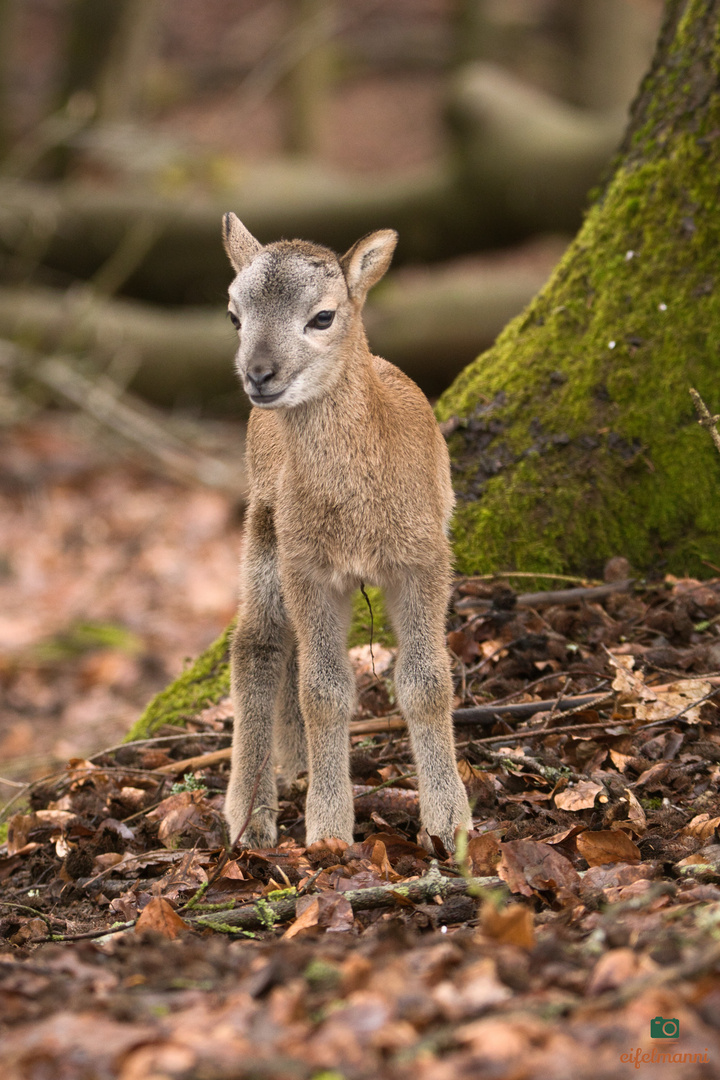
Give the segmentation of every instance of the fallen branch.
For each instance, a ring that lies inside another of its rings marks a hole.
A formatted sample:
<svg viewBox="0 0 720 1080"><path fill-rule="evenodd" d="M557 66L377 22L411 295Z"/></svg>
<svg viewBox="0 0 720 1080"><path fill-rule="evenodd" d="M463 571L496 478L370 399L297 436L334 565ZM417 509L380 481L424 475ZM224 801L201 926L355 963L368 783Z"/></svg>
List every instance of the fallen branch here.
<svg viewBox="0 0 720 1080"><path fill-rule="evenodd" d="M516 606L537 608L560 604L573 604L588 601L597 601L615 593L629 592L632 588L634 583L633 578L624 581L608 583L598 586L580 587L562 590L551 590L517 595L515 602ZM459 601L454 606L457 611L479 608L491 608L494 602L490 598L475 597L471 595Z"/></svg>
<svg viewBox="0 0 720 1080"><path fill-rule="evenodd" d="M409 902L413 904L431 902L437 895L443 899L457 895L475 895L484 890L507 890L507 886L497 877L467 878L445 878L435 866L423 877L418 880L337 893L350 902L353 912L377 909ZM222 921L210 915L201 915L189 920L190 925L198 929L210 929L227 933L265 929L272 925L288 922L295 918L297 896L289 896L273 902L263 901L261 906L250 904L222 913Z"/></svg>

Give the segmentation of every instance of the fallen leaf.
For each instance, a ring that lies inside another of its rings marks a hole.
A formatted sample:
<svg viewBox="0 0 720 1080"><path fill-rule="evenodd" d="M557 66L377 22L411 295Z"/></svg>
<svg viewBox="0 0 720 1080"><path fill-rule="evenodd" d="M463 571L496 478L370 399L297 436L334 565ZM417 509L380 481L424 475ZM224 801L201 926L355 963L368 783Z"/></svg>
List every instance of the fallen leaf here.
<svg viewBox="0 0 720 1080"><path fill-rule="evenodd" d="M716 829L720 823L720 817L713 817L712 819L708 813L703 813L695 816L680 832L679 836L687 836L692 837L704 843L714 837Z"/></svg>
<svg viewBox="0 0 720 1080"><path fill-rule="evenodd" d="M618 862L639 862L641 858L640 851L627 834L620 830L587 830L577 835L576 842L578 853L592 866Z"/></svg>
<svg viewBox="0 0 720 1080"><path fill-rule="evenodd" d="M645 812L642 806L635 795L630 789L625 788L625 797L627 801L628 809L626 822L630 825L637 836L643 836L647 830L647 820ZM621 821L614 821L612 828L622 828L623 824Z"/></svg>
<svg viewBox="0 0 720 1080"><path fill-rule="evenodd" d="M491 1006L506 1000L513 995L511 990L498 979L495 961L488 957L474 964L463 972L463 982L459 986L449 980L442 981L432 989L432 997L448 1021L455 1022L476 1016Z"/></svg>
<svg viewBox="0 0 720 1080"><path fill-rule="evenodd" d="M502 944L514 945L525 950L533 949L535 943L534 926L534 919L532 910L523 904L512 904L499 910L491 903L487 902L483 906L480 914L482 935Z"/></svg>
<svg viewBox="0 0 720 1080"><path fill-rule="evenodd" d="M501 850L500 832L493 831L477 836L473 836L468 840L467 851L468 858L470 862L472 874L476 876L494 876L497 872L497 865L500 860Z"/></svg>
<svg viewBox="0 0 720 1080"><path fill-rule="evenodd" d="M282 939L290 939L294 937L303 930L316 926L318 923L320 912L320 904L318 895L311 897L303 897L299 898L296 904L296 918L282 935Z"/></svg>
<svg viewBox="0 0 720 1080"><path fill-rule="evenodd" d="M162 897L153 897L142 911L134 928L136 934L148 930L154 931L171 940L176 939L182 931L190 929L188 925L177 913L168 901Z"/></svg>
<svg viewBox="0 0 720 1080"><path fill-rule="evenodd" d="M636 717L644 722L651 722L668 719L682 712L683 719L691 723L699 723L702 704L696 704L712 690L712 684L705 680L678 680L663 691L652 695L651 700L640 702L635 708Z"/></svg>
<svg viewBox="0 0 720 1080"><path fill-rule="evenodd" d="M556 891L562 887L575 892L579 887L580 877L568 859L549 845L531 840L517 840L501 844L502 857L498 869L499 876L506 881L511 891L529 896L539 891Z"/></svg>
<svg viewBox="0 0 720 1080"><path fill-rule="evenodd" d="M610 950L600 957L594 968L587 986L586 993L590 995L596 995L608 990L613 990L635 977L641 972L641 959L632 948L622 947ZM651 970L655 970L656 966L650 961Z"/></svg>
<svg viewBox="0 0 720 1080"><path fill-rule="evenodd" d="M590 780L579 782L572 786L568 786L565 790L555 795L555 805L560 809L574 812L594 807L596 796L604 790L602 785Z"/></svg>

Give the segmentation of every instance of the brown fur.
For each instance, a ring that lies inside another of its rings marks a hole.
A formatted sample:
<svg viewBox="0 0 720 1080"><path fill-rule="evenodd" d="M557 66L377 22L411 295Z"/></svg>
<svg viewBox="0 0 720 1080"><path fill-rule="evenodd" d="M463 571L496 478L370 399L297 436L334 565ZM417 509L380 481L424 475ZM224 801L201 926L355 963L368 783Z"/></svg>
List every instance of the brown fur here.
<svg viewBox="0 0 720 1080"><path fill-rule="evenodd" d="M232 214L224 219L224 244L238 276L230 287L230 311L242 325L236 367L254 405L248 428L248 464L251 481L238 622L231 649L232 690L235 714L232 768L225 810L234 840L246 820L253 784L269 751L243 844L269 847L277 841L274 762L293 775L305 767L309 772L306 817L306 842L333 836L352 842L354 816L349 771L348 725L356 702L354 680L346 649L351 596L361 582L382 586L399 644L395 675L397 700L408 723L419 779L421 814L425 828L452 849L456 827L471 822L467 798L456 768L451 716L451 679L445 641L445 620L450 580L450 552L446 531L453 504L447 449L425 396L403 372L369 352L360 316L366 293L388 268L397 235L385 229L362 239L341 259L327 249L295 240L262 247ZM321 329L312 325L318 311L335 311L331 326Z"/></svg>

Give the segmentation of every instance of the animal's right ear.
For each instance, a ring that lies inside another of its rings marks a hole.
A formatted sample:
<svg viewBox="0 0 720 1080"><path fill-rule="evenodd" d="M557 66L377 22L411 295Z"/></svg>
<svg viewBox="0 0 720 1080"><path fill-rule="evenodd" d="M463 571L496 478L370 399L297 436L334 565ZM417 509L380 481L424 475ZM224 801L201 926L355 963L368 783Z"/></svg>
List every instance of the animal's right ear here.
<svg viewBox="0 0 720 1080"><path fill-rule="evenodd" d="M234 213L230 212L223 215L223 242L225 250L234 269L238 273L248 265L262 249L262 245L251 234Z"/></svg>

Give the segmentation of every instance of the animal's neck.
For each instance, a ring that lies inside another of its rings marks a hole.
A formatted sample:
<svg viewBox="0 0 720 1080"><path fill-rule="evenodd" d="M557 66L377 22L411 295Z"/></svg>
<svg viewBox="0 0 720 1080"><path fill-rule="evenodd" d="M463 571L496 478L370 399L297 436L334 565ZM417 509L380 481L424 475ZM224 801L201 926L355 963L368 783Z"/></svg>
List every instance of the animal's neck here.
<svg viewBox="0 0 720 1080"><path fill-rule="evenodd" d="M357 443L358 436L367 426L368 416L381 389L366 342L362 339L352 343L346 354L347 358L337 381L331 388L318 397L294 408L279 410L279 418L285 432L286 446L302 465L304 455L317 452L321 446L336 454L350 438Z"/></svg>

